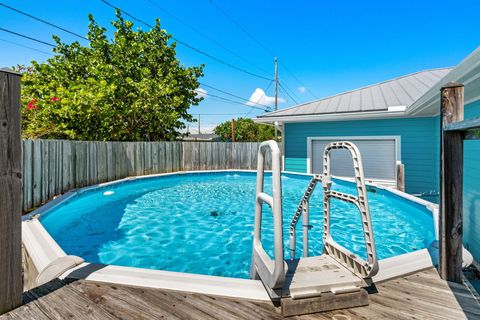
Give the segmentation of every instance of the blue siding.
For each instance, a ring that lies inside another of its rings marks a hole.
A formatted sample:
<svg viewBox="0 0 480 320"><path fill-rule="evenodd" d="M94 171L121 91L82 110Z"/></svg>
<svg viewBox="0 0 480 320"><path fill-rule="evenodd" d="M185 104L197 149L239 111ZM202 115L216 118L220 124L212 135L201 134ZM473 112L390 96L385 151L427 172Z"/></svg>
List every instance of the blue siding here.
<svg viewBox="0 0 480 320"><path fill-rule="evenodd" d="M438 191L438 166L435 156L438 152L438 117L430 118L410 118L331 122L289 123L285 124L285 169L289 171L306 172L307 142L307 137L320 136L371 136L394 135L401 136L401 160L405 165L406 192L413 193Z"/></svg>
<svg viewBox="0 0 480 320"><path fill-rule="evenodd" d="M464 148L464 228L464 246L470 251L477 261L480 261L480 175L480 141L465 141ZM477 117L480 116L480 101L476 101L476 102L466 106L465 109L465 118Z"/></svg>

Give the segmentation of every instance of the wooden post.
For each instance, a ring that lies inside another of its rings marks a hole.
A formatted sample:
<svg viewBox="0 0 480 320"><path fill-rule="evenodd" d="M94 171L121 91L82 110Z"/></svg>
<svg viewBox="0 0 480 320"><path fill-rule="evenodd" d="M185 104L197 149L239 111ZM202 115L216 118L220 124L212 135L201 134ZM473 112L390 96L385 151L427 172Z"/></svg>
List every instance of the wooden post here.
<svg viewBox="0 0 480 320"><path fill-rule="evenodd" d="M20 306L22 299L21 217L22 201L21 149L20 100L20 75L7 70L0 70L0 315Z"/></svg>
<svg viewBox="0 0 480 320"><path fill-rule="evenodd" d="M459 131L443 131L445 125L464 120L464 88L462 84L458 83L449 83L441 88L441 138L440 155L441 159L440 186L441 193L439 225L439 248L440 252L439 271L441 278L445 280L460 283L462 282L462 237L463 233L462 229L463 225L462 209L463 181L463 143L464 133Z"/></svg>
<svg viewBox="0 0 480 320"><path fill-rule="evenodd" d="M232 117L231 124L231 138L232 142L235 142L235 121Z"/></svg>
<svg viewBox="0 0 480 320"><path fill-rule="evenodd" d="M405 192L405 179L404 164L400 163L402 162L397 162L397 189L400 191Z"/></svg>

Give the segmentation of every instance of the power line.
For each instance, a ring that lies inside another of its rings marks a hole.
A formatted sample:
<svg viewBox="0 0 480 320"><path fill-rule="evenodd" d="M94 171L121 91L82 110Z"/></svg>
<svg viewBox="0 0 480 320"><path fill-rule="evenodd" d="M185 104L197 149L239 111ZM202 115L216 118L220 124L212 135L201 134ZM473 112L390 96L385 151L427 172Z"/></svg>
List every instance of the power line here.
<svg viewBox="0 0 480 320"><path fill-rule="evenodd" d="M226 99L222 97L218 98L214 96L208 95L207 93L208 98L214 101L217 101L223 103L231 104L233 102L233 103L249 107L251 106L245 104L241 102L234 101L228 99L224 100ZM266 111L262 109L259 110L267 112ZM252 110L254 109L249 109Z"/></svg>
<svg viewBox="0 0 480 320"><path fill-rule="evenodd" d="M271 56L275 56L275 54L260 41L252 34L245 28L235 19L231 16L223 9L212 0L208 1L221 13L229 20L234 24L245 34L252 40L267 53ZM293 74L294 73L290 71L285 64L280 62L281 64L288 73L303 87L316 99L318 99L311 91L309 88L304 85L300 79Z"/></svg>
<svg viewBox="0 0 480 320"><path fill-rule="evenodd" d="M229 48L225 46L220 42L202 32L198 29L179 17L168 10L160 6L152 0L145 0L149 3L168 15L169 15L182 24L186 26L191 30L195 32L201 36L206 39L238 58L259 70L268 74L269 72L255 64L250 61Z"/></svg>
<svg viewBox="0 0 480 320"><path fill-rule="evenodd" d="M212 0L208 1L220 12L229 20L233 23L243 32L255 42L262 48L270 55L271 55L272 57L276 55L270 50L266 47L249 32L239 23L234 19L224 10L219 6Z"/></svg>
<svg viewBox="0 0 480 320"><path fill-rule="evenodd" d="M287 85L283 83L282 84L284 85L284 89L285 89L291 93L296 99L300 100L302 98L298 98L300 97Z"/></svg>
<svg viewBox="0 0 480 320"><path fill-rule="evenodd" d="M25 38L51 47L56 47L56 45L40 40L35 38L18 33L10 30L6 29L0 27L0 30L8 33L13 34L17 36Z"/></svg>
<svg viewBox="0 0 480 320"><path fill-rule="evenodd" d="M0 41L1 41L14 45L25 48L42 53L48 55L53 56L53 54L48 52L44 51L28 46L21 44L8 40L1 38L0 37Z"/></svg>
<svg viewBox="0 0 480 320"><path fill-rule="evenodd" d="M296 104L298 104L297 100L291 95L283 85L279 82L280 89Z"/></svg>
<svg viewBox="0 0 480 320"><path fill-rule="evenodd" d="M269 111L268 109L264 109L260 107L249 105L246 104L242 102L237 101L227 98L215 95L209 93L205 94L210 97L212 97L223 100L234 103L239 104L244 106L261 110L268 112Z"/></svg>
<svg viewBox="0 0 480 320"><path fill-rule="evenodd" d="M26 16L43 23L70 34L88 41L89 39L72 31L68 30L64 28L42 19L12 7L0 2L0 5L4 7Z"/></svg>
<svg viewBox="0 0 480 320"><path fill-rule="evenodd" d="M231 93L217 88L206 84L204 83L199 83L203 86L220 92L236 98L247 101L250 101L250 99L247 99ZM257 103L255 103L258 105L263 106L267 108L271 107L263 104Z"/></svg>
<svg viewBox="0 0 480 320"><path fill-rule="evenodd" d="M279 85L282 90L285 94L287 94L288 97L293 100L295 104L299 104L298 103L289 92L285 89L283 85L279 82Z"/></svg>
<svg viewBox="0 0 480 320"><path fill-rule="evenodd" d="M272 80L266 77L249 71L240 67L234 65L212 55L201 50L173 36L170 37L177 42L192 50L209 58L225 65L236 70L252 76L266 80ZM126 12L120 8L113 5L105 0L99 0L107 5L121 12L127 16L153 29L155 28L150 24Z"/></svg>
<svg viewBox="0 0 480 320"><path fill-rule="evenodd" d="M305 88L314 99L318 99L318 97L306 86L303 83L300 79L293 74L286 65L280 62L282 66L292 77L293 78L304 88Z"/></svg>

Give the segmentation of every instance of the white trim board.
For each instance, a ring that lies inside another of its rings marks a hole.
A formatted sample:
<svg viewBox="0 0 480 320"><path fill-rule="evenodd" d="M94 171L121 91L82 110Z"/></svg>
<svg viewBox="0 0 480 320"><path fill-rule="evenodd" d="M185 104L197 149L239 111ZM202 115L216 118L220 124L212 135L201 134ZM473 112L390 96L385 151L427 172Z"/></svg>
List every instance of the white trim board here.
<svg viewBox="0 0 480 320"><path fill-rule="evenodd" d="M312 158L312 145L314 140L324 140L339 141L362 140L395 140L395 155L396 163L401 162L401 135L386 135L380 136L376 135L374 136L321 136L307 137L307 160L306 158L307 166L307 173L310 174L312 173L312 165L313 167ZM366 180L381 181L377 179L371 179L366 177ZM395 185L397 180L397 173L395 170Z"/></svg>
<svg viewBox="0 0 480 320"><path fill-rule="evenodd" d="M339 121L362 120L384 119L391 118L404 118L409 117L406 111L394 111L382 110L380 111L350 112L340 113L318 114L283 116L259 117L252 119L258 123L271 123L276 121L285 123L300 122L324 122L333 121L331 122Z"/></svg>

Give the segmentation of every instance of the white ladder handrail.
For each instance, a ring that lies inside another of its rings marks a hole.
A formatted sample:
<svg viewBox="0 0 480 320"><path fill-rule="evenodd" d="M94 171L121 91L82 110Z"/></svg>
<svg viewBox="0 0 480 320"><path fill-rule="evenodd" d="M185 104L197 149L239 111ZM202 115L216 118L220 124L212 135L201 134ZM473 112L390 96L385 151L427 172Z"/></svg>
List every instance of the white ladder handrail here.
<svg viewBox="0 0 480 320"><path fill-rule="evenodd" d="M309 201L312 194L315 189L317 183L322 181L321 175L315 174L310 181L304 194L299 204L290 224L290 258L291 260L295 259L296 243L296 226L299 220L300 216L302 217L303 237L303 257L308 257L309 251L309 235L308 235L310 227L309 222Z"/></svg>
<svg viewBox="0 0 480 320"><path fill-rule="evenodd" d="M324 252L332 256L344 266L355 274L365 279L369 279L375 275L378 271L378 263L369 207L360 151L352 142L346 141L330 142L325 148L323 160L323 177L322 181L324 196L324 230L323 234L324 246ZM330 200L334 198L355 204L360 212L367 253L367 262L360 258L333 240L331 233L330 214ZM357 196L352 195L337 191L331 189L332 182L331 178L330 157L330 152L335 149L347 149L350 153L352 157L355 176L355 182L357 190Z"/></svg>
<svg viewBox="0 0 480 320"><path fill-rule="evenodd" d="M280 151L276 142L272 140L261 143L258 153L256 197L254 231L251 271L252 278L256 279L260 278L267 288L273 290L277 289L281 290L285 281L285 270L283 236L282 188L281 182ZM274 260L272 261L264 249L261 241L262 205L265 202L271 207L274 221ZM272 164L272 197L264 192L265 152L270 149Z"/></svg>

